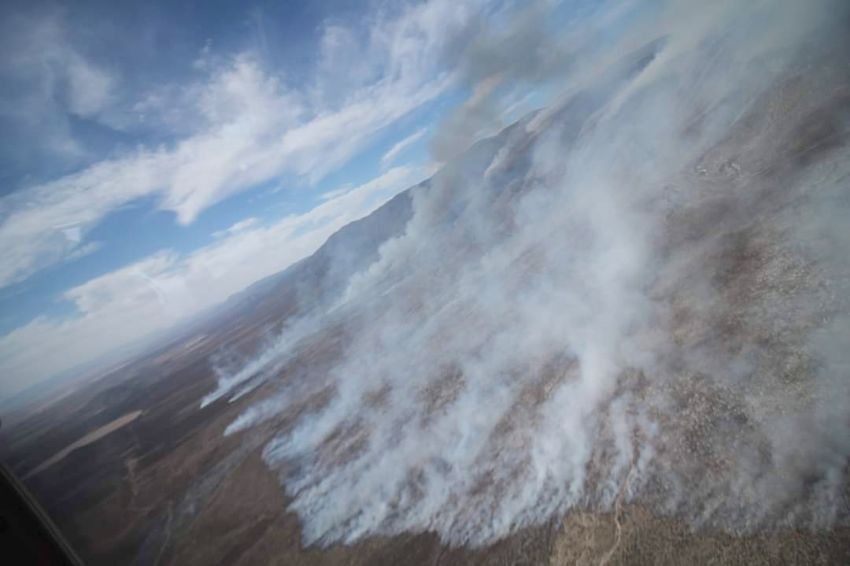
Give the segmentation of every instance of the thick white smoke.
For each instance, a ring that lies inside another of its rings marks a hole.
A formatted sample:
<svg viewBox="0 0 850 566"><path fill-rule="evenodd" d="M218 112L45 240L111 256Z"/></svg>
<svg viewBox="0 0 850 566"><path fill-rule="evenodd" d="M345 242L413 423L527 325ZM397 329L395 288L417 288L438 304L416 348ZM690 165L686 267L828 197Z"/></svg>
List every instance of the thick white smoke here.
<svg viewBox="0 0 850 566"><path fill-rule="evenodd" d="M850 203L850 151L845 143L850 121L850 71L833 2L767 2L678 3L631 28L570 71L570 88L560 101L471 149L413 194L413 215L403 234L383 244L377 261L353 277L334 306L308 314L242 370L225 376L209 401L231 394L258 376L278 384L279 391L250 408L227 429L230 434L273 419L280 431L263 452L268 465L278 471L309 543L349 542L368 535L431 530L453 544L482 544L580 506L606 510L619 498L638 501L701 525L740 531L781 526L824 527L848 519L846 471L850 452L850 380L846 214Z"/></svg>

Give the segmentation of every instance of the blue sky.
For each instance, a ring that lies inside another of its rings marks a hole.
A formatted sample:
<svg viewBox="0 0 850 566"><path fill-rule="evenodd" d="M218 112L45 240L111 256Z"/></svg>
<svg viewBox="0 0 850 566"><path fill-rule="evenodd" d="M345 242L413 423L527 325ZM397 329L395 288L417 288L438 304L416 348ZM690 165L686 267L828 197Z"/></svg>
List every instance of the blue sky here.
<svg viewBox="0 0 850 566"><path fill-rule="evenodd" d="M442 160L542 103L551 89L524 66L474 64L476 50L499 53L517 44L533 51L536 44L510 30L514 21L556 14L552 21L563 27L596 3L576 2L552 12L555 2L523 3L478 1L364 2L330 1L316 2L159 2L5 3L0 21L0 140L0 398L161 331L223 301L229 295L311 253L335 230L379 206L393 195L432 174ZM563 59L555 52L545 73L556 75Z"/></svg>

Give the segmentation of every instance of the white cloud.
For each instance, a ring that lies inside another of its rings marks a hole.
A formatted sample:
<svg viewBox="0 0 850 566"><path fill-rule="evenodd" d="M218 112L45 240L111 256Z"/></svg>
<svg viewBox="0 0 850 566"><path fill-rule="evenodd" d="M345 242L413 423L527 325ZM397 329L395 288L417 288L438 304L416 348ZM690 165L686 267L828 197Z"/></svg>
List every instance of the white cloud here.
<svg viewBox="0 0 850 566"><path fill-rule="evenodd" d="M91 254L97 251L103 247L103 242L99 241L91 241L84 244L82 244L72 250L66 258L66 261L74 261Z"/></svg>
<svg viewBox="0 0 850 566"><path fill-rule="evenodd" d="M0 366L5 380L0 382L0 396L11 394L53 374L97 358L182 320L218 303L255 281L279 271L316 250L331 234L346 224L369 213L398 192L423 179L430 171L417 168L397 167L364 184L323 202L307 213L289 216L267 225L261 225L252 217L232 225L217 241L184 257L172 251L164 250L135 263L93 279L64 293L64 298L73 302L79 312L78 316L63 320L40 317L0 338Z"/></svg>
<svg viewBox="0 0 850 566"><path fill-rule="evenodd" d="M68 53L64 62L68 81L69 108L71 112L82 117L91 117L96 115L108 106L114 87L114 80L108 73L92 64L74 52Z"/></svg>
<svg viewBox="0 0 850 566"><path fill-rule="evenodd" d="M475 12L477 2L459 3L442 0L412 7L391 18L380 16L371 23L361 48L374 71L364 71L360 79L334 81L334 76L343 76L347 59L331 55L352 41L354 36L333 27L326 28L325 55L315 83L324 89L355 84L343 97L316 97L331 105L319 106L301 92L290 89L249 54L243 54L212 71L204 84L185 87L195 101L203 126L171 147L142 148L120 157L104 160L83 170L0 199L0 249L4 250L0 268L0 287L24 280L35 272L68 256L79 242L68 240L62 227L76 226L81 237L114 209L141 197L156 195L161 209L173 211L181 224L192 223L205 207L288 172L314 182L352 158L377 132L447 89L452 77L442 69L446 49L464 33ZM110 81L103 74L77 61L71 76L71 103L76 112L85 115L95 113L109 99ZM170 100L145 95L141 104L148 113L168 105Z"/></svg>
<svg viewBox="0 0 850 566"><path fill-rule="evenodd" d="M108 309L128 310L146 306L153 297L163 304L164 293L161 286L157 281L169 271L177 263L177 256L172 252L163 251L155 254L138 262L88 281L65 292L64 297L74 302L82 316L98 315Z"/></svg>
<svg viewBox="0 0 850 566"><path fill-rule="evenodd" d="M226 229L214 232L213 237L219 238L242 231L258 223L259 219L255 217L250 217L236 222Z"/></svg>
<svg viewBox="0 0 850 566"><path fill-rule="evenodd" d="M6 15L0 23L0 49L4 54L0 62L0 82L9 86L0 93L0 118L9 130L3 134L16 142L4 147L3 158L17 165L38 163L48 160L69 167L89 157L85 147L71 132L69 119L71 115L94 120L113 103L118 78L113 69L107 69L84 54L69 40L62 17L58 12L50 12L37 18L18 14Z"/></svg>
<svg viewBox="0 0 850 566"><path fill-rule="evenodd" d="M384 167L392 163L398 156L402 152L424 136L428 128L423 128L404 138L391 147L382 157L381 162Z"/></svg>

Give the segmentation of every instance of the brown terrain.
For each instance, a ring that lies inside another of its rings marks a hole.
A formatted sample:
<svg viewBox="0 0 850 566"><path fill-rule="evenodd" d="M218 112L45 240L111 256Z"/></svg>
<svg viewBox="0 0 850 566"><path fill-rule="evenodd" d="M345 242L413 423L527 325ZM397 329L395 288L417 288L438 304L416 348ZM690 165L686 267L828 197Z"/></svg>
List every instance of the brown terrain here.
<svg viewBox="0 0 850 566"><path fill-rule="evenodd" d="M232 565L365 564L675 564L698 563L751 564L850 564L850 529L840 528L829 532L783 531L744 538L706 530L695 532L677 518L660 517L637 505L618 505L613 513L573 511L561 520L517 532L493 545L481 548L448 548L432 533L370 538L349 546L303 547L298 516L286 510L288 500L274 474L263 463L261 453L266 440L295 415L284 415L262 427L225 437L223 431L247 405L269 393L262 387L231 404L221 400L198 410L200 399L216 385L207 358L216 346L213 340L190 337L119 371L135 376L115 386L118 376L68 396L25 420L6 448L4 458L20 475L33 474L25 481L88 564ZM243 348L250 349L261 324L249 331L245 326L217 338L240 336ZM76 441L112 423L112 430L86 442ZM61 458L48 459L76 442L78 446Z"/></svg>

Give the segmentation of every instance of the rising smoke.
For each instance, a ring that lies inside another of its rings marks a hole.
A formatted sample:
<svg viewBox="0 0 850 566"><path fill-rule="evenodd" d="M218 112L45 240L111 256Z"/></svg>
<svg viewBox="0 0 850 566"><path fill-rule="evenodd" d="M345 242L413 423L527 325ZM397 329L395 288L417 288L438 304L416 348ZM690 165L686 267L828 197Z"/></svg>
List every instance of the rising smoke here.
<svg viewBox="0 0 850 566"><path fill-rule="evenodd" d="M569 64L568 89L558 101L468 150L412 194L412 215L402 234L383 243L377 260L350 278L340 295L297 319L261 355L223 376L207 402L235 394L258 378L276 392L255 403L229 427L228 434L270 423L277 430L263 455L280 477L310 543L351 542L367 535L433 531L452 544L482 544L576 508L609 509L618 500L635 501L700 525L741 532L785 526L821 528L848 521L847 468L850 451L850 334L846 220L850 205L850 59L843 38L847 13L838 3L780 1L675 3L646 17L632 16L616 40L582 50L586 59Z"/></svg>

